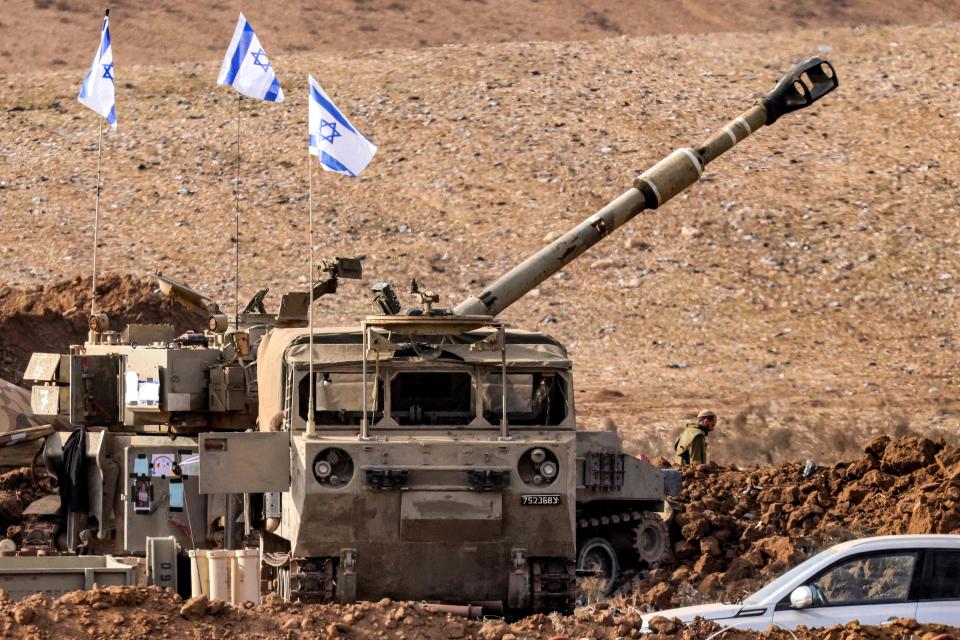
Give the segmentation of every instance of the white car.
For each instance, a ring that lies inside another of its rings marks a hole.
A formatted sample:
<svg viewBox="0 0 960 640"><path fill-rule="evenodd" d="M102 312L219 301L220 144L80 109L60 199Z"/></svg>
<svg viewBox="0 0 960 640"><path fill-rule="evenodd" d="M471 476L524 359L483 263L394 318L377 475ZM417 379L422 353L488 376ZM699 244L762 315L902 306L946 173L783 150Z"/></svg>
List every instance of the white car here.
<svg viewBox="0 0 960 640"><path fill-rule="evenodd" d="M642 631L649 632L649 622L655 615L691 622L697 617L712 620L723 626L761 631L773 626L790 629L802 625L809 627L827 627L856 620L862 624L879 625L897 618L913 618L922 623L936 623L960 627L960 535L899 535L858 539L833 546L801 563L741 602L734 604L714 604L672 609L643 616Z"/></svg>

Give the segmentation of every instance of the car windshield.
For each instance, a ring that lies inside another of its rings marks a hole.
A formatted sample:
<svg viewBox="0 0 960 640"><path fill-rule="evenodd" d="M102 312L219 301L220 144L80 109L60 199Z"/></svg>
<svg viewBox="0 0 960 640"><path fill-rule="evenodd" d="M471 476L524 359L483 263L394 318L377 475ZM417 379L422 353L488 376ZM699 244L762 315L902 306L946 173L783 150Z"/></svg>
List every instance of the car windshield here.
<svg viewBox="0 0 960 640"><path fill-rule="evenodd" d="M771 595L779 590L785 585L804 572L810 566L829 556L835 555L839 552L834 548L829 548L808 559L780 576L753 594L743 600L743 605L751 605L760 604L767 600Z"/></svg>

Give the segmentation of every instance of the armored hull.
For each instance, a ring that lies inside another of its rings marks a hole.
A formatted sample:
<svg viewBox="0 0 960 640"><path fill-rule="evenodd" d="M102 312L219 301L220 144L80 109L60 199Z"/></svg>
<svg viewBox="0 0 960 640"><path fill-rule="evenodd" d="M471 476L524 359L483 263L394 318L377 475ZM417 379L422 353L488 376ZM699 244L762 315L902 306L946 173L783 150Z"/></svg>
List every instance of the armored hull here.
<svg viewBox="0 0 960 640"><path fill-rule="evenodd" d="M356 583L355 599L384 598L469 601L505 601L516 562L537 559L564 559L572 566L575 551L573 491L576 435L572 432L523 434L503 443L489 433L467 431L432 435L400 432L364 443L350 436L295 437L292 492L283 494L283 516L277 535L290 541L293 558L334 558L339 564L351 549ZM559 459L561 469L555 482L544 488L527 485L516 470L523 453L536 448L548 449ZM352 478L336 489L325 488L313 478L312 462L332 446L350 455L356 467ZM482 482L495 477L486 488Z"/></svg>

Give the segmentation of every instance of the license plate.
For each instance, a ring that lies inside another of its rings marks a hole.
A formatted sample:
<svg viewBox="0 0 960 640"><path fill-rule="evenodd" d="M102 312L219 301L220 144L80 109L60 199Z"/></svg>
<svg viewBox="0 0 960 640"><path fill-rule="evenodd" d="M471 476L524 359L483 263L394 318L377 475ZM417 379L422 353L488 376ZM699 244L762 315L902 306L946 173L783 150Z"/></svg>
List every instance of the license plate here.
<svg viewBox="0 0 960 640"><path fill-rule="evenodd" d="M560 503L560 494L525 494L521 496L521 505L530 506L559 505Z"/></svg>

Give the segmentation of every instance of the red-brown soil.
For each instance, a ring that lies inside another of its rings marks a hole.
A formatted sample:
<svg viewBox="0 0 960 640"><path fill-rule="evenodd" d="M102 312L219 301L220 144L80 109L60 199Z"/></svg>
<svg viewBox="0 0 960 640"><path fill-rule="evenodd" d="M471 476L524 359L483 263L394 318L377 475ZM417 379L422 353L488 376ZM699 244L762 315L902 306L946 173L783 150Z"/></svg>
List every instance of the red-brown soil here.
<svg viewBox="0 0 960 640"><path fill-rule="evenodd" d="M512 640L592 638L602 640L639 637L640 615L602 608L582 610L572 617L538 615L510 624L497 619L477 621L428 612L421 604L384 602L347 605L311 605L285 604L275 597L256 607L234 608L219 601L208 602L205 596L183 602L178 595L153 587L109 587L89 592L71 592L57 599L36 595L14 604L0 599L0 629L7 638L90 638L137 639L146 637L191 638L195 639L226 638L292 639L303 638L374 638L408 640ZM899 640L906 638L957 640L939 634L960 632L940 625L918 625L914 620L900 619L882 627L864 627L856 623L824 630L799 629L794 632L775 630L766 633L740 632L727 633L722 637L737 640L771 639L776 640L861 640ZM721 629L716 624L700 622L685 630L676 623L662 619L655 622L660 634L646 637L659 640L704 640Z"/></svg>

